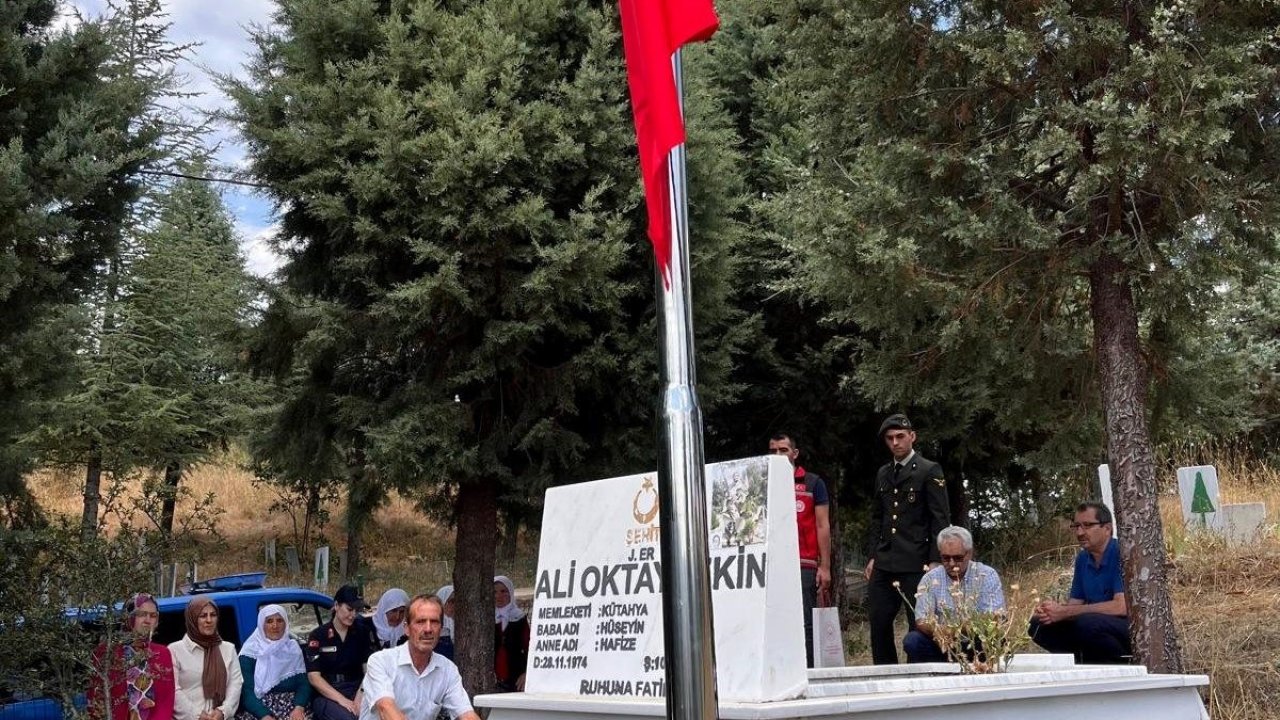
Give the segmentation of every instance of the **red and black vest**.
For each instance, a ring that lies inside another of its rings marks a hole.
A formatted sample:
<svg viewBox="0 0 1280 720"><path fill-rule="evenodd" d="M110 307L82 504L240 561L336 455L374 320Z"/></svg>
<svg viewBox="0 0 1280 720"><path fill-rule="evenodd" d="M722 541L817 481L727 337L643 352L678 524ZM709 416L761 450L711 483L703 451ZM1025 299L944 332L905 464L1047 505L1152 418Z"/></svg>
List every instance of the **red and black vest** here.
<svg viewBox="0 0 1280 720"><path fill-rule="evenodd" d="M795 481L794 485L796 500L796 514L798 530L800 564L802 568L818 568L819 550L816 523L816 508L814 492L815 486L820 480L817 475L809 474L801 467L796 467L794 471Z"/></svg>

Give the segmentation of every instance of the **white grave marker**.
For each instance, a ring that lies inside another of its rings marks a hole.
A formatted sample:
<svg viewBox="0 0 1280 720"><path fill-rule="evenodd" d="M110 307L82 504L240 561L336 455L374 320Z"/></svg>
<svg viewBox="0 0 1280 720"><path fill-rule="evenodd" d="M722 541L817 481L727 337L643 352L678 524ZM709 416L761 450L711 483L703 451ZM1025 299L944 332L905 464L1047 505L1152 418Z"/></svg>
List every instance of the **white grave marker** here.
<svg viewBox="0 0 1280 720"><path fill-rule="evenodd" d="M1110 510L1113 520L1112 525L1113 537L1118 535L1118 524L1115 520L1116 516L1114 499L1114 495L1111 483L1111 476L1108 464L1102 464L1098 466L1097 471L1099 480L1101 500L1106 507Z"/></svg>
<svg viewBox="0 0 1280 720"><path fill-rule="evenodd" d="M330 550L329 546L321 546L316 549L314 572L314 587L323 590L328 589L330 570L329 566L330 554Z"/></svg>
<svg viewBox="0 0 1280 720"><path fill-rule="evenodd" d="M665 694L665 664L662 620L659 506L656 474L650 473L552 488L546 493L533 612L527 692L590 696L662 698ZM711 579L719 698L723 701L760 702L797 698L807 686L793 470L784 457L771 456L707 465L706 471Z"/></svg>
<svg viewBox="0 0 1280 720"><path fill-rule="evenodd" d="M1181 504L1184 520L1187 525L1222 532L1219 514L1220 498L1217 472L1213 465L1178 468L1177 475Z"/></svg>
<svg viewBox="0 0 1280 720"><path fill-rule="evenodd" d="M1229 545L1238 545L1247 544L1255 541L1261 532L1266 518L1266 511L1265 504L1261 502L1227 504L1220 507L1220 518L1222 530Z"/></svg>

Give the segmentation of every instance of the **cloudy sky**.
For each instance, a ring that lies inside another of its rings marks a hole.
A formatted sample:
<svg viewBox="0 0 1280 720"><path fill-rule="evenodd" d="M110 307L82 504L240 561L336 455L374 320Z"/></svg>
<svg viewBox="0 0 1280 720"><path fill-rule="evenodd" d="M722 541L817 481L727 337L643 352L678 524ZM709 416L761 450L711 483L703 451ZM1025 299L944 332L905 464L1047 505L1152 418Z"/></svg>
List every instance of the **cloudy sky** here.
<svg viewBox="0 0 1280 720"><path fill-rule="evenodd" d="M251 50L246 28L253 24L266 25L275 4L269 0L164 0L171 24L171 40L175 44L197 43L188 62L180 68L187 80L187 90L201 95L188 101L193 106L206 109L215 108L228 103L211 78L210 72L242 76ZM261 275L270 274L280 263L265 242L273 231L272 207L268 200L246 188L228 185L222 189L224 200L235 216L249 270ZM237 164L244 160L244 151L231 128L221 128L213 141L221 145L220 162ZM104 0L69 0L87 16L102 15L106 5Z"/></svg>

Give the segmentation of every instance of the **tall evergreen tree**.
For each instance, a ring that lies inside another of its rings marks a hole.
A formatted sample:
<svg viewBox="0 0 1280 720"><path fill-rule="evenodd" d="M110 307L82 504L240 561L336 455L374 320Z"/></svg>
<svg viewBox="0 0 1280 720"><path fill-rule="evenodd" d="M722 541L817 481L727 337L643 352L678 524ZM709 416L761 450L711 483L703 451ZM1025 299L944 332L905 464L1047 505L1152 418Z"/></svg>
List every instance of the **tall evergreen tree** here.
<svg viewBox="0 0 1280 720"><path fill-rule="evenodd" d="M937 2L866 0L852 4L817 0L796 7L790 41L796 49L784 85L803 114L807 143L790 165L792 189L770 206L773 216L802 249L807 289L832 303L835 318L854 321L870 335L858 378L877 401L965 404L975 417L990 413L1005 432L1022 434L1059 426L1094 403L1101 409L1117 498L1121 542L1137 657L1154 670L1178 671L1181 660L1169 602L1148 409L1152 329L1164 321L1178 328L1203 322L1215 286L1226 279L1249 278L1259 258L1274 254L1279 202L1271 188L1277 169L1275 8L1271 3Z"/></svg>
<svg viewBox="0 0 1280 720"><path fill-rule="evenodd" d="M252 385L240 371L246 324L250 321L251 288L234 227L219 195L207 183L181 179L161 199L157 224L141 237L142 254L135 263L120 310L118 339L124 356L116 363L135 404L144 410L133 418L142 433L131 438L139 457L150 466L164 468L166 495L160 520L161 532L172 532L176 491L183 472L220 449L243 428L255 395Z"/></svg>
<svg viewBox="0 0 1280 720"><path fill-rule="evenodd" d="M135 469L164 468L165 497L158 521L164 533L172 530L174 498L182 471L220 449L244 424L253 393L238 367L251 295L236 236L220 197L204 183L183 179L158 200L158 220L129 243L137 256L119 258L114 276L119 297L101 304L85 349L75 357L75 388L45 403L44 424L27 437L47 462L71 465L87 463L90 472L107 470L119 477ZM96 509L87 508L81 523L86 537L92 536L98 524Z"/></svg>
<svg viewBox="0 0 1280 720"><path fill-rule="evenodd" d="M413 492L426 511L456 520L460 666L472 692L492 688L492 584L499 500L535 497L551 482L588 477L607 462L652 468L651 401L656 387L651 259L645 237L615 16L596 2L539 0L462 2L286 0L272 30L257 32L258 54L249 82L227 82L251 150L253 175L270 185L284 215L278 245L288 260L281 273L288 292L312 302L304 332L281 339L298 347L308 381L330 397L350 476ZM733 286L734 265L726 250L742 231L722 208L739 202L731 134L722 121L706 124L716 141L706 161L692 167L698 310L703 340L705 400L715 403L735 390L723 382L741 334L725 302ZM711 99L690 105L691 116L714 116L718 104Z"/></svg>
<svg viewBox="0 0 1280 720"><path fill-rule="evenodd" d="M24 491L21 479L33 460L27 447L16 440L36 423L35 401L55 391L75 345L59 332L73 327L63 322L95 279L105 259L113 255L127 211L140 192L137 171L153 157L153 129L141 120L149 100L147 85L118 70L114 30L108 21L85 21L64 30L55 29L60 3L55 0L17 0L0 5L0 164L0 355L7 359L0 370L0 496L19 499Z"/></svg>

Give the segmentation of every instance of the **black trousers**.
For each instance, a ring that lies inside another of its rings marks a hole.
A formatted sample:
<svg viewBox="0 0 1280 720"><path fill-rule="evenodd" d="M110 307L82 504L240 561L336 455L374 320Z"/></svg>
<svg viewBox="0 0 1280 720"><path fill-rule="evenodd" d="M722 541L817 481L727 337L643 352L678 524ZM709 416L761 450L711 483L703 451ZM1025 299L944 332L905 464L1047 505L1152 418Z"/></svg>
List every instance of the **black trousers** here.
<svg viewBox="0 0 1280 720"><path fill-rule="evenodd" d="M908 572L888 572L875 567L867 589L870 641L873 663L879 665L895 664L899 662L896 638L893 625L900 609L905 605L907 614L908 631L915 631L914 600L917 587L923 575L923 570ZM893 586L896 581L899 587Z"/></svg>
<svg viewBox="0 0 1280 720"><path fill-rule="evenodd" d="M311 705L313 715L316 720L356 720L357 716L331 700L316 692ZM357 692L362 684L358 681L344 681L330 683L338 692L349 699L354 700Z"/></svg>
<svg viewBox="0 0 1280 720"><path fill-rule="evenodd" d="M1072 653L1079 664L1128 664L1131 651L1128 617L1111 616L1094 613L1084 613L1071 619L1045 625L1035 618L1030 621L1029 634L1033 641L1051 653Z"/></svg>
<svg viewBox="0 0 1280 720"><path fill-rule="evenodd" d="M804 617L804 621L807 667L812 669L815 664L813 633L813 611L816 606L817 598L817 569L801 567L802 603Z"/></svg>

